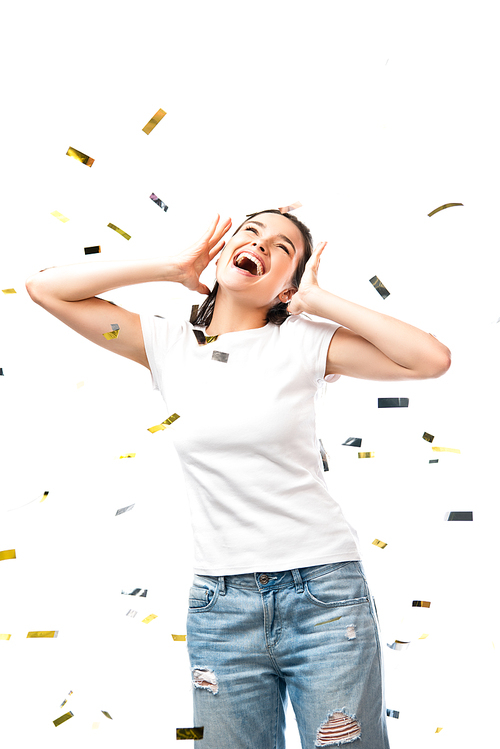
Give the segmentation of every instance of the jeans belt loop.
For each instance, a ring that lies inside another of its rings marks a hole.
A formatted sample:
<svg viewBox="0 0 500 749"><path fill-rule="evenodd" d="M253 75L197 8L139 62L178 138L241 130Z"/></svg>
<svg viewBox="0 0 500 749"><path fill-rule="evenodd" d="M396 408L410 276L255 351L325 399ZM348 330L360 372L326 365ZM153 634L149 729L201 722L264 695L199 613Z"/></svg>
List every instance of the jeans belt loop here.
<svg viewBox="0 0 500 749"><path fill-rule="evenodd" d="M299 569L292 569L291 572L294 579L297 594L298 593L302 593L304 589L304 586L303 581L301 577Z"/></svg>
<svg viewBox="0 0 500 749"><path fill-rule="evenodd" d="M220 576L218 577L219 585L219 594L221 595L225 595L226 591L225 580L224 576Z"/></svg>

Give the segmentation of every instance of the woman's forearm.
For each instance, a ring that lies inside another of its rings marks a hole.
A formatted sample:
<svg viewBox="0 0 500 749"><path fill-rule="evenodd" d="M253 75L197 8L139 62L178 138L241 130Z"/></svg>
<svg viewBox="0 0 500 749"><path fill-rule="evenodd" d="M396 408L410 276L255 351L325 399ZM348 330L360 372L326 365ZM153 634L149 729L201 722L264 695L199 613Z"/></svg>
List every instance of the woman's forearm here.
<svg viewBox="0 0 500 749"><path fill-rule="evenodd" d="M157 281L165 281L182 282L182 275L173 257L137 260L96 261L49 268L31 276L26 281L26 288L32 297L50 296L66 301L77 301L93 297L119 287Z"/></svg>
<svg viewBox="0 0 500 749"><path fill-rule="evenodd" d="M335 321L368 340L394 362L405 368L417 371L435 367L436 363L444 366L450 359L450 350L433 336L407 323L336 296L318 287L309 296L306 312Z"/></svg>

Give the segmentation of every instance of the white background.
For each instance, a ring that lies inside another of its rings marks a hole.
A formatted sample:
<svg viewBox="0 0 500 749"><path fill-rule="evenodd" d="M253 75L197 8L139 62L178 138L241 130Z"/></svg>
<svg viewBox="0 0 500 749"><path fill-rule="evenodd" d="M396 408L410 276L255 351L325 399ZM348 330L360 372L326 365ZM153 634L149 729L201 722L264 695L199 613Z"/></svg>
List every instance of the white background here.
<svg viewBox="0 0 500 749"><path fill-rule="evenodd" d="M0 550L15 548L17 559L0 562L0 632L13 635L0 643L0 741L10 747L176 746L174 728L191 726L191 687L186 645L170 636L184 633L192 547L182 476L168 430L151 435L146 429L168 417L146 369L91 344L32 302L24 287L25 278L47 266L165 256L187 248L205 231L215 214L232 217L234 229L250 212L302 202L295 214L311 228L315 244L328 239L318 278L323 289L432 332L452 350L453 366L438 380L389 383L344 378L329 386L318 413L318 433L329 455L328 485L359 532L364 561L381 619L388 708L400 711L400 719L388 718L392 749L491 745L498 699L497 510L498 489L499 259L498 22L491 2L156 2L26 2L2 10L2 258L0 288L15 288L17 295L0 294L1 448ZM172 283L127 287L102 295L132 311L187 315L204 297ZM408 409L378 410L377 397L410 397ZM356 448L341 445L355 435L376 458L359 461ZM65 155L70 145L96 159L91 169ZM444 522L445 512L472 509L474 522ZM168 114L148 136L141 129L161 106ZM288 713L288 748L300 746L292 709ZM435 434L434 445L460 449L460 454L434 453L421 434ZM58 639L25 639L29 630L59 630ZM368 281L377 274L391 293L384 301ZM147 599L121 595L134 587L148 588ZM386 647L396 639L412 641L403 653ZM70 709L75 717L56 728L52 721ZM153 191L169 206L166 214L148 198ZM129 242L106 226L110 221L132 235ZM464 203L428 217L427 213L448 202ZM215 279L215 262L201 278L211 287ZM100 244L103 253L85 257L83 247ZM411 608L414 599L431 601L430 609ZM56 209L71 220L63 224L50 214ZM134 510L115 517L116 509L134 503ZM374 537L389 544L383 550L372 545ZM146 625L141 620L152 612L158 618Z"/></svg>

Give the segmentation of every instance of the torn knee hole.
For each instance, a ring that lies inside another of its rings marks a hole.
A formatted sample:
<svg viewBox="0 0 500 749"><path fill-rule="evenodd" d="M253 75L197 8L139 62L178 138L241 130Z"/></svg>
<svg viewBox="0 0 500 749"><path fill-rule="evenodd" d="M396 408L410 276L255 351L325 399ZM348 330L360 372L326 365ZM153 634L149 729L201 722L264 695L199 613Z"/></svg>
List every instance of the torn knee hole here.
<svg viewBox="0 0 500 749"><path fill-rule="evenodd" d="M206 689L216 695L218 691L218 684L217 679L213 671L203 667L195 667L192 669L193 675L193 684L195 688Z"/></svg>
<svg viewBox="0 0 500 749"><path fill-rule="evenodd" d="M328 718L319 728L317 732L316 743L317 747L333 745L339 745L351 742L360 737L361 733L361 728L358 722L354 719L341 712L333 712Z"/></svg>

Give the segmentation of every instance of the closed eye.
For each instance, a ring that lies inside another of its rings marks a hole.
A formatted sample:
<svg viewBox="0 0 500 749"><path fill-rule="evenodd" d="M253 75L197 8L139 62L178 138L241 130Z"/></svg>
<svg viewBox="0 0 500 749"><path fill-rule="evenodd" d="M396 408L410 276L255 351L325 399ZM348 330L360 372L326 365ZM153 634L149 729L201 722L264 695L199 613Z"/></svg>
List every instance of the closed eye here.
<svg viewBox="0 0 500 749"><path fill-rule="evenodd" d="M285 251L289 256L290 254L290 253L287 247L281 244L277 245L277 246L285 250ZM252 231L256 234L258 235L258 231L253 227L248 227L244 230L248 231Z"/></svg>

